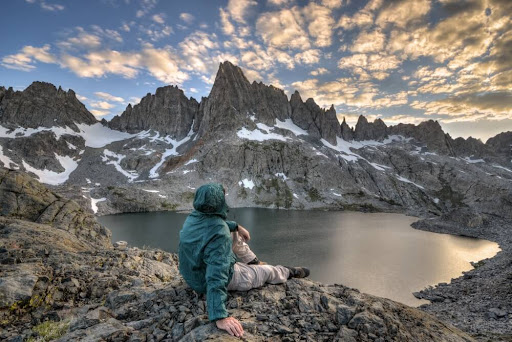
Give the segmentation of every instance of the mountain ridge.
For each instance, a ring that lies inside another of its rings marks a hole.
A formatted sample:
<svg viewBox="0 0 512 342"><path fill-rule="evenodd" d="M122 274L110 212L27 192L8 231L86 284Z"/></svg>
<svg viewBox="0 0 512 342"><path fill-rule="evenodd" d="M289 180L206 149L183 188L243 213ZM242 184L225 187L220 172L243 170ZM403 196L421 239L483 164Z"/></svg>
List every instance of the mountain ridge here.
<svg viewBox="0 0 512 342"><path fill-rule="evenodd" d="M187 98L182 90L178 86L172 85L157 88L154 94L148 93L137 105L128 105L124 112L108 121L100 121L111 128L131 133L150 129L182 139L191 129L201 135L208 131L239 128L239 121L251 125L246 116L240 114L248 108L269 108L269 101L265 95L278 104L269 110L255 111L255 118L267 125L275 123L275 119L284 120L290 118L300 127L317 138L323 138L334 144L336 136L349 140L381 140L396 133L423 141L430 140L430 146L442 153L462 155L470 150L482 153L492 153L492 148L478 139L457 137L457 149L453 150L454 139L445 133L437 121L430 120L424 121L417 125L400 123L388 127L380 117L369 123L364 115L360 115L355 126L351 127L346 124L345 117L340 124L333 105L327 110L318 106L312 97L304 102L297 90L288 98L282 89L255 81L250 84L240 68L225 60L220 64L215 81L209 96L198 102L193 97ZM50 83L35 81L23 91L15 91L11 88L0 87L0 124L36 128L40 126L51 127L55 124L75 128L74 122L91 124L99 122L76 97L72 88L66 92ZM40 102L39 94L46 98L46 103L51 103L50 96L55 95L59 103L63 94L69 100L67 106L56 105L49 108L76 106L70 108L80 115L67 115L69 108L61 115L42 110L38 111L33 108L23 109L19 102L26 102L35 107L29 97L35 98ZM439 131L446 136L447 141L443 143L441 138L437 144L425 136L422 124L426 126L425 122L431 122L429 131L440 137ZM222 94L231 105L238 105L227 109L228 114L219 113L226 108L218 108L218 104L214 103ZM234 114L235 120L229 120L231 110L237 110ZM224 88L228 88L237 94L233 97ZM22 114L28 111L35 113L30 116ZM497 136L509 132L502 132L487 140L493 139ZM470 139L469 148L464 143ZM249 100L253 94L257 100ZM202 124L205 110L207 114Z"/></svg>
<svg viewBox="0 0 512 342"><path fill-rule="evenodd" d="M475 139L452 139L436 121L388 126L379 118L370 123L362 114L354 128L348 127L345 118L340 125L333 105L327 109L319 107L313 99L303 100L297 91L288 99L283 90L257 82L249 82L240 68L228 62L222 62L210 94L199 102L193 98L187 98L177 86L160 87L154 94L148 94L136 106L129 105L123 114L108 122L88 121L93 124L76 124L78 132L60 127L31 129L15 126L16 119L0 135L0 160L4 166L25 170L47 184L65 187L79 186L78 193L91 200L91 207L103 214L128 211L163 210L189 207L190 190L202 183L215 180L223 183L229 188L236 206L280 207L301 209L320 208L408 211L412 214L429 213L439 214L462 206L470 206L502 215L507 206L506 191L512 168L510 153L506 148L509 135L503 134L493 141L499 153ZM56 94L75 103L73 91L64 92L51 85L36 82L25 94L40 87L48 108L56 105L44 94ZM161 182L162 193L146 193L143 186L154 181ZM480 193L474 192L473 178L486 179ZM40 113L31 106L21 107L26 109L21 117L33 117ZM495 192L504 193L500 205L490 205ZM59 118L43 111L45 123ZM483 202L477 196L483 194L487 197ZM2 87L0 94L8 92ZM24 92L17 92L20 99ZM16 118L11 112L8 118ZM4 105L4 94L0 106Z"/></svg>
<svg viewBox="0 0 512 342"><path fill-rule="evenodd" d="M339 122L333 105L327 110L318 106L312 97L303 102L299 92L295 91L288 99L284 91L271 85L266 85L261 82L249 82L243 73L241 68L227 61L220 64L216 77L209 96L203 98L199 104L199 113L195 116L194 127L188 126L201 136L210 131L235 130L245 125L253 127L247 116L253 113L257 120L267 125L274 125L276 119L283 121L289 118L298 126L316 138L323 138L332 144L336 144L336 137L340 137L346 140L381 140L393 134L400 134L406 137L412 137L422 142L426 142L430 148L444 154L464 156L470 156L469 152L479 152L475 157L493 153L492 149L484 143L473 138L457 138L456 149L452 147L454 140L442 128L437 121L427 120L417 125L400 123L393 126L387 126L382 119L378 118L371 123L361 114L354 128L349 127L344 119L345 124ZM130 104L122 114L113 118L108 124L113 129L126 130L120 122L130 120L127 116L133 116ZM161 130L162 126L156 124L141 124L126 131L148 129ZM138 119L142 122L146 118L154 116L154 112L148 111L140 114ZM184 127L178 136L182 137L187 131ZM176 86L165 86L157 89L156 93L160 90ZM148 96L154 96L149 94L142 99L147 101ZM196 101L191 96L190 101ZM271 99L275 105L270 105ZM469 139L469 144L464 143Z"/></svg>

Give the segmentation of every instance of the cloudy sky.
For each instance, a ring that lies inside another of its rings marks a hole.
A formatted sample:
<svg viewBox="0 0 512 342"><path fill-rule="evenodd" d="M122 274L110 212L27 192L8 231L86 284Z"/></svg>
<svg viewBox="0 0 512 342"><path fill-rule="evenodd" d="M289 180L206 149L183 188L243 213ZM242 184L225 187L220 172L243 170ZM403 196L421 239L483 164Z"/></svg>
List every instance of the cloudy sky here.
<svg viewBox="0 0 512 342"><path fill-rule="evenodd" d="M128 103L136 104L146 93L154 93L157 87L176 83L189 96L199 99L209 93L220 61L228 60L242 67L250 80L262 81L284 89L288 95L297 89L304 99L312 96L319 105L327 107L334 104L340 119L345 117L352 126L360 113L372 120L380 116L389 126L400 122L415 123L434 118L454 137L470 135L484 140L500 132L512 129L512 0L323 0L311 1L289 0L210 0L206 1L122 0L9 0L2 3L0 62L0 84L22 90L35 80L47 81L76 91L80 99L94 115L108 119L122 112Z"/></svg>

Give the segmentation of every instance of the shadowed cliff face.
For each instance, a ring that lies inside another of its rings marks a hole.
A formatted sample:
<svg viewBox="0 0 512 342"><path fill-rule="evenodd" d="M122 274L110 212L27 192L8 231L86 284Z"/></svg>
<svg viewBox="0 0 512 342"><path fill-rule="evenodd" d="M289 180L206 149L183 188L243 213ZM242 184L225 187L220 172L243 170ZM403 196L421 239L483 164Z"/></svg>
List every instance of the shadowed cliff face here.
<svg viewBox="0 0 512 342"><path fill-rule="evenodd" d="M133 107L130 104L122 114L113 118L108 125L113 129L134 133L144 130L155 130L165 135L169 135L179 140L185 137L191 129L194 120L199 120L199 103L193 98L187 99L183 91L175 86L165 86L157 89L155 95L147 94L140 102Z"/></svg>
<svg viewBox="0 0 512 342"><path fill-rule="evenodd" d="M49 83L41 82L34 82L22 92L4 88L0 89L0 124L4 126L19 126L27 128L49 127L60 126L62 127L67 126L77 130L75 123L93 124L97 122L96 118L91 114L77 98L73 90L65 91Z"/></svg>
<svg viewBox="0 0 512 342"><path fill-rule="evenodd" d="M20 335L23 339L44 337L49 328L59 327L58 341L101 340L127 341L155 339L177 341L234 340L207 320L205 297L194 293L184 282L177 269L178 261L176 255L157 250L140 250L136 248L110 247L108 233L89 215L75 203L57 195L23 173L1 169L0 200L2 207L0 225L0 338L5 341ZM245 338L250 341L290 341L306 337L315 341L330 341L337 338L346 341L368 341L377 339L403 341L473 341L468 335L416 309L385 299L363 294L340 285L327 286L304 279L295 279L281 285L270 285L247 292L230 293L227 304L230 314L238 318L246 331Z"/></svg>
<svg viewBox="0 0 512 342"><path fill-rule="evenodd" d="M55 228L64 230L77 237L78 239L88 243L95 247L106 247L110 245L110 232L98 223L93 215L86 210L82 209L76 202L67 199L51 191L35 180L26 174L21 172L0 168L0 215L5 218L11 218L40 224L49 225Z"/></svg>

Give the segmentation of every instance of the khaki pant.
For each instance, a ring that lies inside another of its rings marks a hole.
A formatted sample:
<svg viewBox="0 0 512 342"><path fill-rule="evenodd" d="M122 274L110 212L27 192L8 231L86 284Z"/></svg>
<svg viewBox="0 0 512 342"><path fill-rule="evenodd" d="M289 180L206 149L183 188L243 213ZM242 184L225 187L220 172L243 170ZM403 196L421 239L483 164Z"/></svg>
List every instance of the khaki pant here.
<svg viewBox="0 0 512 342"><path fill-rule="evenodd" d="M230 291L247 291L254 288L258 288L262 286L266 283L275 284L283 283L287 281L289 274L289 269L283 266L259 265L248 265L247 263L255 259L256 255L252 252L241 236L236 232L232 233L233 241L233 251L240 261L240 262L235 263L233 276L227 288Z"/></svg>

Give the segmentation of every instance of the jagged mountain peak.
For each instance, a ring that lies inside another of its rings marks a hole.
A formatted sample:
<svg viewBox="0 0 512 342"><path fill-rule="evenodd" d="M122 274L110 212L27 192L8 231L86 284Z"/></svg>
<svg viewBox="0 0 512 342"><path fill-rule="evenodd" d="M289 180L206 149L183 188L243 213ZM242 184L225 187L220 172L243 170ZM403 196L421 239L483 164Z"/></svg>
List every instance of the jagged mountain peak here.
<svg viewBox="0 0 512 342"><path fill-rule="evenodd" d="M366 117L362 115L361 114L358 118L358 120L356 124L356 128L357 126L357 124L364 124L368 123L368 121Z"/></svg>
<svg viewBox="0 0 512 342"><path fill-rule="evenodd" d="M110 128L133 133L145 130L154 130L179 140L188 134L194 121L199 118L199 103L193 98L187 98L182 90L178 86L169 85L157 88L155 94L148 93L139 103L133 106L129 104L120 116L115 116L108 124Z"/></svg>
<svg viewBox="0 0 512 342"><path fill-rule="evenodd" d="M362 115L360 115L354 130L354 140L381 140L388 136L388 132L387 127L384 122L380 119L375 119L373 123L368 122L367 118Z"/></svg>
<svg viewBox="0 0 512 342"><path fill-rule="evenodd" d="M508 160L512 159L512 131L509 131L498 134L494 137L490 138L486 141L485 145L492 149L498 153L503 155L507 157Z"/></svg>
<svg viewBox="0 0 512 342"><path fill-rule="evenodd" d="M35 81L23 91L13 91L11 87L6 91L0 91L0 124L14 127L18 126L34 128L42 127L67 126L77 130L76 123L92 124L97 123L96 119L76 97L75 92L71 89L66 92L61 87L57 88L53 84L46 82Z"/></svg>
<svg viewBox="0 0 512 342"><path fill-rule="evenodd" d="M299 102L300 100L301 104L303 102L300 94L299 91L295 90L293 94L292 94L290 98L290 102Z"/></svg>
<svg viewBox="0 0 512 342"><path fill-rule="evenodd" d="M224 85L227 83L235 88L240 87L244 88L250 86L250 82L248 80L245 76L241 68L235 65L228 61L220 63L219 67L214 84L212 88L212 92L217 88Z"/></svg>

